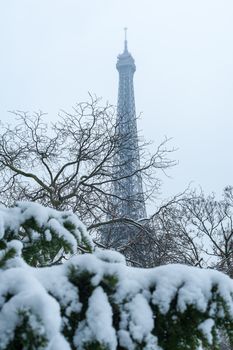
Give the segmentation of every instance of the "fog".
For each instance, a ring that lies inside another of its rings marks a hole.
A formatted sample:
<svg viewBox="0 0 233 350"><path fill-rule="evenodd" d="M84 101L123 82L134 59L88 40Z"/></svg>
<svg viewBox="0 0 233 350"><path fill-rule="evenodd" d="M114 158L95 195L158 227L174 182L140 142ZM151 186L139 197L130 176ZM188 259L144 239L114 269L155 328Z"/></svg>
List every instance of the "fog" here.
<svg viewBox="0 0 233 350"><path fill-rule="evenodd" d="M156 147L166 136L172 139L168 145L178 149L170 156L178 161L178 165L168 171L169 177L162 176L163 184L160 197L167 197L184 190L190 183L194 187L201 186L206 193L215 192L219 197L224 186L233 184L233 169L232 158L233 140L232 136L233 118L233 2L224 0L116 0L8 0L0 2L0 120L5 121L13 120L9 110L23 110L28 111L41 110L48 113L48 119L54 122L60 109L70 110L76 102L88 100L88 92L94 93L113 104L117 102L118 74L115 67L117 55L123 50L123 27L128 26L128 47L135 60L137 68L135 75L135 93L137 114L142 113L138 126L145 138L154 141Z"/></svg>

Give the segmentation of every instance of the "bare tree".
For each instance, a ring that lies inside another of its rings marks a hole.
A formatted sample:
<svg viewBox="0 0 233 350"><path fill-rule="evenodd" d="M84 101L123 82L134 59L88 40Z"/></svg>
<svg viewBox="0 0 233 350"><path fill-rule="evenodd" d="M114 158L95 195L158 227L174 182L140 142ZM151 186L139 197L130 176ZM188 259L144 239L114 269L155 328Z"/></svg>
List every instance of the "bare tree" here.
<svg viewBox="0 0 233 350"><path fill-rule="evenodd" d="M145 247L145 265L149 266L158 265L169 263L182 263L203 268L213 268L223 271L233 278L233 190L231 186L225 189L222 200L216 200L214 195L205 196L202 192L192 191L187 191L164 203L152 217L147 219L147 231L140 238Z"/></svg>
<svg viewBox="0 0 233 350"><path fill-rule="evenodd" d="M184 213L188 219L194 232L195 231L200 241L202 239L202 246L201 251L203 259L203 266L205 267L214 268L225 272L231 277L233 277L233 211L232 188L226 188L223 193L223 197L221 200L217 200L213 194L206 197L201 193L198 197L197 195L188 201L186 206L184 209Z"/></svg>
<svg viewBox="0 0 233 350"><path fill-rule="evenodd" d="M59 209L70 209L75 212L77 211L82 219L89 225L102 222L110 212L114 210L112 203L113 194L112 183L119 180L116 175L116 167L122 167L126 164L115 164L116 154L120 136L116 131L117 127L114 107L109 105L101 106L99 99L91 97L89 102L80 103L73 109L72 113L62 112L56 123L50 124L46 123L47 116L40 112L32 114L18 111L13 112L17 120L14 125L1 125L0 144L0 174L1 180L0 185L1 197L0 201L4 204L11 205L16 201L21 200L35 201ZM151 197L159 187L158 170L164 170L175 163L167 158L170 151L166 147L166 140L157 147L155 154L149 155L146 149L146 143L140 143L140 151L142 155L140 168L135 171L141 173L145 184L145 197ZM135 176L135 172L127 176Z"/></svg>
<svg viewBox="0 0 233 350"><path fill-rule="evenodd" d="M134 265L139 265L145 267L150 267L162 265L170 263L184 263L190 265L200 266L202 260L200 256L200 243L192 233L188 231L189 219L183 215L183 209L187 200L187 190L162 203L151 217L137 221L127 218L123 218L111 219L107 221L90 225L88 229L90 230L105 226L108 228L104 243L104 247L109 248L113 247L125 255L129 261ZM124 234L121 236L115 235L117 226ZM126 238L122 240L122 236Z"/></svg>

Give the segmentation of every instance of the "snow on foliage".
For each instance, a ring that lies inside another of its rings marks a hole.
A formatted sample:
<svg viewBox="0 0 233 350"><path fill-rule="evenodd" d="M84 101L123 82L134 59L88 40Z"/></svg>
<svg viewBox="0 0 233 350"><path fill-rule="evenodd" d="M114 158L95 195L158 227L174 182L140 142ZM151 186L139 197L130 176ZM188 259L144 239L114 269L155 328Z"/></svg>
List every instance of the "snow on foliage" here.
<svg viewBox="0 0 233 350"><path fill-rule="evenodd" d="M54 233L50 220L57 220L56 237L66 236L64 228L80 242L84 237L92 249L92 244L82 224L73 216L70 221L75 222L76 234L72 225L70 231L64 224L67 215L49 209L23 203L14 208L8 209L1 208L0 272L0 350L7 350L56 350L80 349L93 350L112 350L121 349L136 350L140 349L149 350L180 350L217 347L218 341L218 333L223 330L233 337L233 280L220 272L179 265L170 265L147 269L141 269L126 266L124 258L118 253L109 251L100 251L74 256L63 264L47 267L34 267L27 264L24 259L24 250L28 243L29 234L24 235L25 223L29 220L36 224L38 234L43 236L45 231L49 229L53 237ZM11 213L15 212L15 221ZM36 242L41 239L37 237Z"/></svg>
<svg viewBox="0 0 233 350"><path fill-rule="evenodd" d="M8 241L14 239L20 240L23 244L23 257L28 263L34 266L43 266L62 258L64 254L76 254L80 247L89 252L93 250L93 243L87 232L85 227L81 222L76 215L69 211L61 212L51 208L45 207L37 203L21 202L13 208L0 207L0 237Z"/></svg>
<svg viewBox="0 0 233 350"><path fill-rule="evenodd" d="M16 336L20 328L20 324L25 323L23 331L26 339L27 333L32 333L35 344L39 349L40 343L44 344L54 342L54 338L58 339L61 337L60 332L61 321L59 305L54 298L50 296L44 288L31 273L25 273L26 271L21 268L12 268L7 270L6 270L0 274L0 310L1 308L0 317L0 349L8 349L11 343ZM29 341L29 339L24 341Z"/></svg>
<svg viewBox="0 0 233 350"><path fill-rule="evenodd" d="M117 345L117 341L116 334L115 330L112 325L113 314L112 309L109 302L106 294L103 290L103 288L99 286L100 287L95 288L92 294L89 299L88 303L88 307L86 313L86 320L82 321L79 325L75 333L74 340L74 345L79 349L85 349L87 344L95 343L99 343L104 345L108 349L116 349Z"/></svg>

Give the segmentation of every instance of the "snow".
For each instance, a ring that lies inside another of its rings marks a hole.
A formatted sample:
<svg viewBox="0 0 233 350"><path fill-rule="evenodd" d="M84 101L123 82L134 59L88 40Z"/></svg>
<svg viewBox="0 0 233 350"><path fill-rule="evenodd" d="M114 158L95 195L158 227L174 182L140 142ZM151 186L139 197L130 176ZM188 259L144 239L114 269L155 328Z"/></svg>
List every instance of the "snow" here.
<svg viewBox="0 0 233 350"><path fill-rule="evenodd" d="M23 244L18 240L13 240L8 243L7 244L7 248L8 250L13 249L14 249L16 256L21 256L21 253L23 248ZM0 259L3 254L4 254L4 250L3 250L1 251L0 252Z"/></svg>
<svg viewBox="0 0 233 350"><path fill-rule="evenodd" d="M212 329L214 325L214 320L210 318L206 320L201 323L198 327L198 328L203 334L206 338L209 344L212 344L213 337L212 334Z"/></svg>
<svg viewBox="0 0 233 350"><path fill-rule="evenodd" d="M8 260L7 264L0 271L0 350L6 350L14 335L15 330L20 323L20 311L28 314L30 326L35 334L41 335L48 339L48 343L42 350L71 350L70 346L63 335L63 330L68 323L70 315L76 315L79 320L73 334L74 346L82 350L88 342L99 342L110 350L115 350L119 344L129 350L135 350L139 344L144 344L144 350L159 350L158 341L155 335L156 317L152 310L152 306L165 316L173 305L174 313L184 313L190 305L201 312L204 318L197 328L211 345L213 338L212 331L216 325L215 321L217 317L225 319L227 309L233 322L233 281L228 277L220 272L181 265L168 265L150 269L134 268L126 266L124 257L113 251L96 250L93 254L75 255L62 265L40 268L29 267L21 257L24 241L20 242L15 239L7 243L6 249L0 250L0 259L8 249L14 248L16 253L14 258ZM0 236L5 238L10 230L15 238L20 227L25 220L33 217L39 226L43 226L47 240L51 240L54 232L74 247L76 243L75 237L81 239L86 238L91 242L85 228L76 215L69 212L63 213L47 208L43 208L37 204L20 203L16 208L6 208L0 207ZM90 276L90 297L84 304L81 296L82 288L79 284L79 275L85 272ZM117 332L113 326L113 303L118 305L119 326ZM111 288L104 290L107 276L114 277ZM213 289L225 302L224 308L213 295ZM68 230L63 224L67 222L72 223L72 229Z"/></svg>
<svg viewBox="0 0 233 350"><path fill-rule="evenodd" d="M9 230L16 233L20 225L21 219L20 212L20 208L6 208L2 206L0 206L0 238L1 240L4 236L7 230Z"/></svg>
<svg viewBox="0 0 233 350"><path fill-rule="evenodd" d="M116 263L120 263L126 265L126 260L124 256L118 252L117 251L109 250L105 250L97 248L96 247L94 254L100 259L107 262Z"/></svg>
<svg viewBox="0 0 233 350"><path fill-rule="evenodd" d="M29 272L33 274L37 279L45 288L48 292L54 296L59 303L65 310L65 316L69 317L72 312L80 312L82 306L79 300L79 293L78 288L73 285L69 280L66 274L65 266L54 266L53 268L47 267L49 268L37 269L29 268Z"/></svg>
<svg viewBox="0 0 233 350"><path fill-rule="evenodd" d="M74 236L66 229L62 226L61 225L56 219L52 218L48 221L48 222L46 226L47 227L52 231L50 232L54 232L59 236L57 237L63 238L72 248L73 246L73 251L76 252L77 250L77 242ZM81 237L77 237L79 238L79 241L81 241Z"/></svg>
<svg viewBox="0 0 233 350"><path fill-rule="evenodd" d="M145 297L141 294L137 294L131 301L124 306L123 311L121 315L121 321L120 326L122 329L119 333L120 340L120 344L127 347L127 349L134 349L133 343L131 338L137 342L146 344L144 349L158 349L157 339L152 333L154 325L153 313Z"/></svg>
<svg viewBox="0 0 233 350"><path fill-rule="evenodd" d="M75 214L70 211L61 212L52 208L44 207L38 203L24 202L18 202L17 207L11 208L0 207L0 240L5 234L5 238L9 232L13 233L15 239L19 238L19 233L22 226L28 219L33 219L38 226L40 231L32 230L30 232L31 237L34 241L39 240L41 237L41 229L44 233L45 240L51 241L54 235L55 234L69 245L73 253L77 252L78 245L84 241L87 243L91 250L95 249L93 243L85 227ZM28 241L28 237L24 237L22 242L27 243ZM66 228L67 225L72 226L71 230Z"/></svg>
<svg viewBox="0 0 233 350"><path fill-rule="evenodd" d="M112 326L112 310L106 295L101 287L97 287L92 294L89 300L89 303L87 311L86 321L80 323L80 325L77 330L74 339L74 343L80 350L85 348L85 344L91 341L97 341L103 344L110 349L116 349L117 345L116 333L114 328Z"/></svg>
<svg viewBox="0 0 233 350"><path fill-rule="evenodd" d="M6 270L0 272L0 330L0 348L5 349L13 337L20 318L19 311L25 311L30 313L30 326L40 334L44 334L47 339L51 340L60 334L61 319L60 316L60 306L53 297L49 295L42 285L37 280L32 274L28 273L22 268L14 268ZM5 300L7 296L10 296L9 300Z"/></svg>
<svg viewBox="0 0 233 350"><path fill-rule="evenodd" d="M119 342L120 346L121 346L129 350L134 350L135 348L134 344L130 336L130 333L127 331L123 329L122 329L118 331ZM154 349L156 350L156 348Z"/></svg>
<svg viewBox="0 0 233 350"><path fill-rule="evenodd" d="M147 336L153 329L154 325L153 314L151 309L147 301L141 294L137 294L133 299L126 307L128 310L131 317L131 319L129 322L129 326L130 332L135 340L142 342L143 338Z"/></svg>
<svg viewBox="0 0 233 350"><path fill-rule="evenodd" d="M89 299L85 319L80 321L74 337L74 342L78 349L82 349L86 341L95 340L107 345L110 350L115 350L118 342L127 349L135 349L135 343L145 343L145 349L159 349L156 338L152 333L155 320L150 305L157 305L162 313L166 314L175 295L177 296L177 311L184 312L188 305L192 305L199 310L209 315L207 320L200 324L199 328L209 342L213 341L211 332L214 321L214 313L218 310L215 300L210 308L207 307L212 295L211 291L214 286L226 302L233 320L233 314L232 301L233 283L231 279L219 272L211 270L202 270L181 265L164 266L151 269L143 269L128 267L121 263L106 261L94 254L84 254L72 258L63 265L44 268L33 268L25 264L19 267L14 267L4 270L0 270L0 348L5 349L12 337L18 321L17 310L30 310L35 329L45 334L50 341L46 349L70 349L61 332L71 313L80 313L83 306L79 299L79 288L69 281L69 275L71 266L75 267L78 272L89 271L92 275L91 282L93 287L93 291ZM108 275L115 276L118 280L112 297L120 306L120 323L117 335L112 325L113 319L112 309L107 295L100 285L103 278ZM60 305L65 311L61 316ZM6 301L6 295L12 295L10 299ZM110 256L112 252L108 251L106 255ZM223 309L221 317L225 317ZM113 261L115 261L115 254L113 254Z"/></svg>
<svg viewBox="0 0 233 350"><path fill-rule="evenodd" d="M46 350L71 350L71 348L67 341L65 339L61 334L59 334L55 336L48 346Z"/></svg>

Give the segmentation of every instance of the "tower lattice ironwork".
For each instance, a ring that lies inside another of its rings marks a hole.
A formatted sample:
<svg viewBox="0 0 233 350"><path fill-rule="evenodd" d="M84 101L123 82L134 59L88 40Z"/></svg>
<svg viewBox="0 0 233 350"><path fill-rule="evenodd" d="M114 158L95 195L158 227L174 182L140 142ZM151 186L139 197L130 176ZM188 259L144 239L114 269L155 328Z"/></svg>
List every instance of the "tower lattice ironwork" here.
<svg viewBox="0 0 233 350"><path fill-rule="evenodd" d="M117 116L117 132L119 136L119 143L115 161L117 171L116 172L116 178L121 179L114 182L114 193L116 200L117 216L130 218L136 220L141 219L146 217L146 210L143 192L142 179L140 171L140 160L138 140L137 124L135 107L134 90L133 78L136 70L136 66L133 58L128 50L127 35L127 29L125 28L124 50L122 54L118 55L116 67L119 73L119 86L118 93Z"/></svg>

